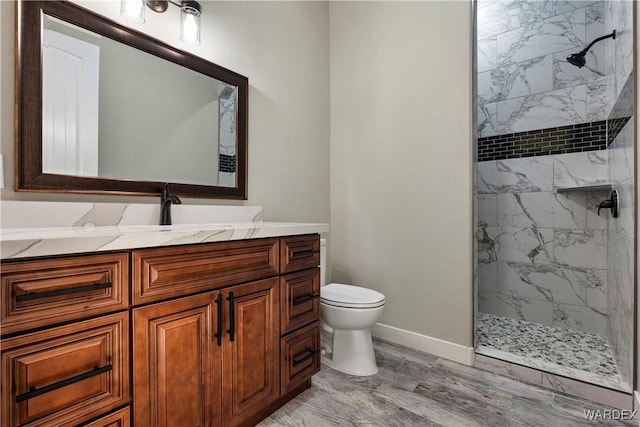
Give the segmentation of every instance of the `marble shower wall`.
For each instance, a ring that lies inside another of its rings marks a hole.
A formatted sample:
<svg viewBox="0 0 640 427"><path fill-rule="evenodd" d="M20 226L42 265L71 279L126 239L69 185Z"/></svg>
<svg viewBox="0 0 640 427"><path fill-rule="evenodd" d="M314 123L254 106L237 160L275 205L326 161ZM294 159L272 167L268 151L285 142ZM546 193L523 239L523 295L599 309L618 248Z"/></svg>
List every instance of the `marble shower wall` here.
<svg viewBox="0 0 640 427"><path fill-rule="evenodd" d="M608 254L607 258L608 280L608 306L609 320L606 333L621 375L628 383L632 384L633 348L634 305L634 196L635 192L634 179L634 160L633 127L633 118L625 126L608 150L610 167L609 173L613 188L619 192L620 209L618 218L610 218L608 226Z"/></svg>
<svg viewBox="0 0 640 427"><path fill-rule="evenodd" d="M482 162L478 163L477 227L479 312L526 320L549 325L604 335L607 323L607 214L596 215L597 204L608 197L608 190L556 192L557 188L578 187L608 183L606 150Z"/></svg>
<svg viewBox="0 0 640 427"><path fill-rule="evenodd" d="M478 121L479 137L484 137L573 124L603 120L607 119L606 102L607 90L606 43L596 44L587 55L587 65L580 69L566 62L566 55L582 50L592 39L605 34L605 1L513 0L478 0Z"/></svg>
<svg viewBox="0 0 640 427"><path fill-rule="evenodd" d="M631 385L633 377L634 280L634 263L635 203L634 167L635 151L634 145L633 76L633 6L631 1L607 1L605 7L605 21L607 32L616 29L616 37L614 48L608 51L607 58L609 81L609 91L612 95L607 106L608 114L609 141L613 141L608 148L609 178L614 189L619 192L620 213L618 218L610 218L608 225L608 255L607 259L608 279L609 322L607 326L606 334L614 354L621 376ZM623 125L619 133L615 133Z"/></svg>

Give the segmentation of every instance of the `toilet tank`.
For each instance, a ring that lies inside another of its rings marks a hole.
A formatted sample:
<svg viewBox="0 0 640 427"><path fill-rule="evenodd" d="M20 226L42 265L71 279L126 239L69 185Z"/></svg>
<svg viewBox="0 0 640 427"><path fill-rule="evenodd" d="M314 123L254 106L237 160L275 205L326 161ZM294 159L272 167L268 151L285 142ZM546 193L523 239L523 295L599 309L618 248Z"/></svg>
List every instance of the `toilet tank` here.
<svg viewBox="0 0 640 427"><path fill-rule="evenodd" d="M326 239L320 239L320 285L323 286L326 284Z"/></svg>

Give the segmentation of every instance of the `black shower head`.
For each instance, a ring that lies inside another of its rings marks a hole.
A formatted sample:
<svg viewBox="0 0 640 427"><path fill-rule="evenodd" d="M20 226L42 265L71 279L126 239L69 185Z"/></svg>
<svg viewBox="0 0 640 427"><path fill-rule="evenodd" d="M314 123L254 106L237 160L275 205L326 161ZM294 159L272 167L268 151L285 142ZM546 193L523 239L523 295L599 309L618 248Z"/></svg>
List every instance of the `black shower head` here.
<svg viewBox="0 0 640 427"><path fill-rule="evenodd" d="M586 63L585 55L593 45L599 41L609 38L615 39L616 35L616 29L611 34L604 36L598 38L594 40L584 49L581 52L568 55L566 59L571 64L581 69Z"/></svg>
<svg viewBox="0 0 640 427"><path fill-rule="evenodd" d="M580 52L581 53L576 53L568 55L568 57L566 58L569 63L579 68L582 68L586 63L585 55Z"/></svg>

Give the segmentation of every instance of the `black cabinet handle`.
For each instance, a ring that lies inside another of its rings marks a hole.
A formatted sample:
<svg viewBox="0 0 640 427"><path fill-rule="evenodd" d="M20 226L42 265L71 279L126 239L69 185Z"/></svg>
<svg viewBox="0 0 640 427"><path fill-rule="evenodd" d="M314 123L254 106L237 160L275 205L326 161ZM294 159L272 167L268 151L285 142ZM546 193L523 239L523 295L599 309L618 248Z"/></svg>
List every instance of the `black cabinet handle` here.
<svg viewBox="0 0 640 427"><path fill-rule="evenodd" d="M299 298L293 300L292 304L295 306L306 303L306 302L310 301L319 297L319 295L312 294L307 296Z"/></svg>
<svg viewBox="0 0 640 427"><path fill-rule="evenodd" d="M92 370L76 376L49 385L38 389L32 387L29 392L17 395L15 399L17 403L30 399L72 384L101 374L112 370L112 365L108 365L101 367L97 367Z"/></svg>
<svg viewBox="0 0 640 427"><path fill-rule="evenodd" d="M112 283L98 283L100 284L95 284L64 289L43 292L37 293L31 293L19 295L15 297L16 302L21 302L44 298L67 295L77 293L95 290L107 289L112 287Z"/></svg>
<svg viewBox="0 0 640 427"><path fill-rule="evenodd" d="M291 259L295 259L311 257L315 255L314 254L318 253L318 251L311 250L307 250L305 251L292 251L290 257Z"/></svg>
<svg viewBox="0 0 640 427"><path fill-rule="evenodd" d="M315 356L319 351L320 350L309 350L308 354L298 359L294 358L293 361L293 365L294 367Z"/></svg>
<svg viewBox="0 0 640 427"><path fill-rule="evenodd" d="M233 342L235 338L235 312L234 297L233 292L230 292L228 297L227 299L229 302L229 318L230 326L228 330L226 331L228 332L230 337L230 341Z"/></svg>
<svg viewBox="0 0 640 427"><path fill-rule="evenodd" d="M215 301L217 308L217 333L214 334L217 339L217 344L219 347L222 346L223 332L223 298L221 293L219 293Z"/></svg>

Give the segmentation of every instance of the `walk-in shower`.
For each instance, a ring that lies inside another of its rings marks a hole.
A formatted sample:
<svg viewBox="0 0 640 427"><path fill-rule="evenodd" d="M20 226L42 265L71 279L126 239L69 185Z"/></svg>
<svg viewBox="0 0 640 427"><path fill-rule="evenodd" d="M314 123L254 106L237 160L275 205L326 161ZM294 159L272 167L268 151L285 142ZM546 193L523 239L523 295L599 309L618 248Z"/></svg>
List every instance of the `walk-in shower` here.
<svg viewBox="0 0 640 427"><path fill-rule="evenodd" d="M635 237L633 79L633 6L631 1L583 1L559 2L503 0L477 0L477 134L475 204L477 314L476 319L476 353L490 358L626 393L632 390L633 374ZM610 211L615 189L620 213L615 218ZM596 43L611 38L609 43Z"/></svg>

